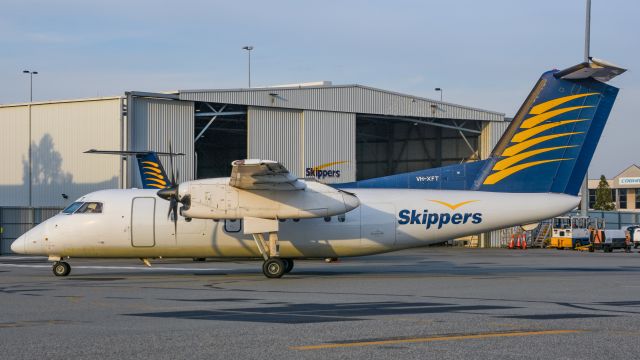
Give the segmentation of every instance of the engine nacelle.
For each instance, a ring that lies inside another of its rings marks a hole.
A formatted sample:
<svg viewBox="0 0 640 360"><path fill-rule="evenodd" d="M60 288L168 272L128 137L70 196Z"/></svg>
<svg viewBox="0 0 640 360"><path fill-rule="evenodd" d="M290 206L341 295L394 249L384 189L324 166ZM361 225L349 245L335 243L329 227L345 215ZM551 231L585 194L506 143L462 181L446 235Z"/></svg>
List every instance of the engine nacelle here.
<svg viewBox="0 0 640 360"><path fill-rule="evenodd" d="M332 216L343 214L359 206L359 199L354 195L317 182L306 182L306 188L302 190L283 191L279 190L245 190L230 186L228 178L220 178L191 181L179 184L179 199L189 198L188 206L182 208L181 215L189 218L210 219L237 219L247 217L252 217L270 219L293 219L314 218Z"/></svg>

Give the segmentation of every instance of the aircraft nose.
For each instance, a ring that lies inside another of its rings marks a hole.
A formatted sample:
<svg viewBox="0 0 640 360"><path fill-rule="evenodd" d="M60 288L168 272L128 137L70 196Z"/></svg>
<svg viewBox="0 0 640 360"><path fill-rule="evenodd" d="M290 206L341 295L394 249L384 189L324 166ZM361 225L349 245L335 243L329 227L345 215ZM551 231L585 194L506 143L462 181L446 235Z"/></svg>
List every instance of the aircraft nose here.
<svg viewBox="0 0 640 360"><path fill-rule="evenodd" d="M342 193L346 210L346 212L348 212L356 208L360 205L360 202L356 195L344 192Z"/></svg>
<svg viewBox="0 0 640 360"><path fill-rule="evenodd" d="M27 234L25 233L17 239L13 241L13 242L10 247L12 252L18 254L25 254L25 250L26 238Z"/></svg>

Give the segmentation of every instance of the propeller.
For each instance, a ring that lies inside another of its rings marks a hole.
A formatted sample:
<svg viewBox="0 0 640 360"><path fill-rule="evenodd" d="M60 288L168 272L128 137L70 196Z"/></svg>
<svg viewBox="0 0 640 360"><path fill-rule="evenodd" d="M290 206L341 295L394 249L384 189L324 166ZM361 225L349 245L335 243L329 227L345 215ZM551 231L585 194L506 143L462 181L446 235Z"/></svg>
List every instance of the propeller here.
<svg viewBox="0 0 640 360"><path fill-rule="evenodd" d="M171 141L169 141L169 155L171 175L169 187L157 191L157 195L161 198L170 201L167 217L173 220L174 224L174 234L177 238L178 203L183 203L186 207L190 206L190 198L187 194L181 200L179 197L179 185L177 181L179 181L179 169L177 179L176 178L175 170L173 160L173 153Z"/></svg>

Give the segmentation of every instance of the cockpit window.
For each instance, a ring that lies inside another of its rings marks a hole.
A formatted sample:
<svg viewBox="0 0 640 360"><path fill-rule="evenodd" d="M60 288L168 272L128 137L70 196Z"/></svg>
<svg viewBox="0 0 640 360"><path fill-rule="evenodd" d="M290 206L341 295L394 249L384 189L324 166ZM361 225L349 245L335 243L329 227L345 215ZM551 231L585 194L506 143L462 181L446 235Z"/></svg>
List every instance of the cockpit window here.
<svg viewBox="0 0 640 360"><path fill-rule="evenodd" d="M63 213L67 214L71 214L75 212L76 210L82 206L83 202L74 202L65 208L62 212Z"/></svg>
<svg viewBox="0 0 640 360"><path fill-rule="evenodd" d="M98 202L86 202L75 212L78 213L82 213L86 214L95 213L102 213L102 203Z"/></svg>

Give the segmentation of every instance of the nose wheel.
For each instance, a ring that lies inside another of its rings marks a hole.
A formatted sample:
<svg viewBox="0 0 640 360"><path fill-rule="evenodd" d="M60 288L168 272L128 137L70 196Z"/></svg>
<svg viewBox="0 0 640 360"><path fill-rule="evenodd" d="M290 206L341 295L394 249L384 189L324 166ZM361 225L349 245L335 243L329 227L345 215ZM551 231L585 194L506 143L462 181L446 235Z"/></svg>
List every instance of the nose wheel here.
<svg viewBox="0 0 640 360"><path fill-rule="evenodd" d="M69 264L65 262L59 261L61 262L55 262L52 269L55 276L61 276L63 277L69 275L71 268Z"/></svg>

